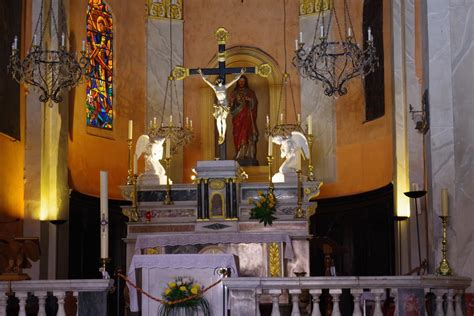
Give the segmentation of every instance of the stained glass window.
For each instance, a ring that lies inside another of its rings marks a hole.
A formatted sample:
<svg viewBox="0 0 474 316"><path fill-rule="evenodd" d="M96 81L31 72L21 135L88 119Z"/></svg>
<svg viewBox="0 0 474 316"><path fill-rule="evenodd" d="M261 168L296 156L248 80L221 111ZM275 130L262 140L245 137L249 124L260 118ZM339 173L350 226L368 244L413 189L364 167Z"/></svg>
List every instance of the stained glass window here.
<svg viewBox="0 0 474 316"><path fill-rule="evenodd" d="M102 0L89 0L87 14L87 50L90 61L90 67L88 73L86 85L86 117L88 126L111 130L113 126L113 22L112 16L108 5Z"/></svg>

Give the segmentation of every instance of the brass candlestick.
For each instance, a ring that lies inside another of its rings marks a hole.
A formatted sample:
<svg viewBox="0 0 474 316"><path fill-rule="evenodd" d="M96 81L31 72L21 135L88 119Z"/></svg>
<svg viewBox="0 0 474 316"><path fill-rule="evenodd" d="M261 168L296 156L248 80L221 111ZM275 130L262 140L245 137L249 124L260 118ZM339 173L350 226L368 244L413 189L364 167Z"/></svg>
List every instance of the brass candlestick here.
<svg viewBox="0 0 474 316"><path fill-rule="evenodd" d="M132 185L133 183L132 157L132 139L128 139L127 141L128 149L128 173L126 185Z"/></svg>
<svg viewBox="0 0 474 316"><path fill-rule="evenodd" d="M314 167L312 163L312 158L313 154L312 151L313 139L313 135L311 134L307 134L309 135L306 135L309 147L309 151L310 153L308 161L308 181L315 181L314 174Z"/></svg>
<svg viewBox="0 0 474 316"><path fill-rule="evenodd" d="M174 204L171 197L171 186L169 178L169 174L170 168L171 159L172 158L168 157L164 159L166 167L166 174L167 178L166 183L166 192L165 197L163 203L166 205L170 205Z"/></svg>
<svg viewBox="0 0 474 316"><path fill-rule="evenodd" d="M102 275L102 279L110 279L110 276L108 272L107 271L107 266L110 262L111 261L110 258L100 258L100 264L99 273L100 271Z"/></svg>
<svg viewBox="0 0 474 316"><path fill-rule="evenodd" d="M442 259L437 270L437 274L444 276L449 276L453 275L453 272L451 268L447 259L447 230L448 216L439 216L441 219L443 227L442 246Z"/></svg>
<svg viewBox="0 0 474 316"><path fill-rule="evenodd" d="M268 167L268 172L269 190L268 188L269 193L273 193L274 189L274 185L272 181L272 167L271 169L273 159L274 159L272 155L268 155L267 157Z"/></svg>
<svg viewBox="0 0 474 316"><path fill-rule="evenodd" d="M296 169L297 177L297 203L298 207L295 213L295 218L299 219L304 218L304 211L302 208L302 184L301 169L297 170Z"/></svg>

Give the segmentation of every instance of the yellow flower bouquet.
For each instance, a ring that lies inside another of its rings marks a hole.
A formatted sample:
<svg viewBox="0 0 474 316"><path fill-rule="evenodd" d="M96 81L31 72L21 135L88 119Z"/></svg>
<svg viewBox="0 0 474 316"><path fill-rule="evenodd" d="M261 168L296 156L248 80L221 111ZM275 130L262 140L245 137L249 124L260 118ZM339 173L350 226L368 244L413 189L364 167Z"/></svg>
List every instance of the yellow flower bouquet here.
<svg viewBox="0 0 474 316"><path fill-rule="evenodd" d="M202 286L194 281L191 277L176 277L174 281L168 282L167 287L163 293L163 299L166 301L159 307L158 316L182 316L180 315L192 316L197 315L200 310L204 316L210 316L210 309L208 301L202 296Z"/></svg>
<svg viewBox="0 0 474 316"><path fill-rule="evenodd" d="M268 225L272 225L273 220L278 219L274 215L276 212L276 203L277 203L275 195L271 191L264 193L259 190L257 199L249 198L249 204L254 205L254 206L250 211L250 219L258 219L261 224L263 222L264 226Z"/></svg>

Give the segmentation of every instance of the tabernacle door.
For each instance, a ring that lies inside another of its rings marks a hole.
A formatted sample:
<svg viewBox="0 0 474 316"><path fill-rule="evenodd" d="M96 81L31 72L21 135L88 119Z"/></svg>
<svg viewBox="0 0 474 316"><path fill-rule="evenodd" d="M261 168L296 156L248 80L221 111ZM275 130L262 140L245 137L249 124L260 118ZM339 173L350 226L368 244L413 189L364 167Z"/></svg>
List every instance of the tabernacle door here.
<svg viewBox="0 0 474 316"><path fill-rule="evenodd" d="M174 281L176 277L191 277L205 288L209 286L221 278L216 272L217 268L230 268L233 273L237 271L234 256L229 254L170 254L168 255L135 255L132 259L128 274L129 280L136 284L136 278L137 270L141 268L141 285L139 285L144 291L155 297L162 298L164 291L167 287L168 282ZM130 303L131 311L136 311L141 310L143 315L157 315L157 310L160 303L143 295L137 295L137 291L133 287L129 286L130 294ZM224 290L222 284L219 284L214 287L205 293L204 297L208 300L211 310L211 315L224 315Z"/></svg>

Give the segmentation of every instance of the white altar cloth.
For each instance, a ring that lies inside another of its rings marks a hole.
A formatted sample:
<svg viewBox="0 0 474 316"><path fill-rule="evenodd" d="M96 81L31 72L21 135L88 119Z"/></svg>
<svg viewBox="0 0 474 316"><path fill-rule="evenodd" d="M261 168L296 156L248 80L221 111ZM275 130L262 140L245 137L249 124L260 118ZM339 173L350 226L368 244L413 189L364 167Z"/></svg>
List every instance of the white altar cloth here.
<svg viewBox="0 0 474 316"><path fill-rule="evenodd" d="M233 276L237 276L237 272L234 255L228 254L166 254L164 255L134 255L128 273L128 278L132 283L136 284L136 269L142 268L142 289L155 297L162 298L162 294L166 287L168 282L173 281L176 276L189 276L206 288L221 278L215 272L216 268L231 268ZM212 315L221 315L223 310L223 290L222 285L218 285L206 292L204 297L209 301ZM159 303L142 295L142 301L141 305L142 315L156 315ZM128 286L130 294L130 308L132 312L139 311L137 291L132 286Z"/></svg>
<svg viewBox="0 0 474 316"><path fill-rule="evenodd" d="M286 245L284 253L284 258L292 260L294 256L291 240L288 234L278 233L251 233L221 232L217 234L209 233L188 233L170 234L148 235L138 235L135 246L135 254L140 254L142 248L151 248L159 246L165 246L188 245L200 244L239 243L260 243L285 242Z"/></svg>

